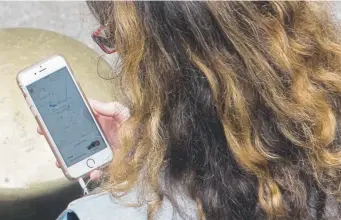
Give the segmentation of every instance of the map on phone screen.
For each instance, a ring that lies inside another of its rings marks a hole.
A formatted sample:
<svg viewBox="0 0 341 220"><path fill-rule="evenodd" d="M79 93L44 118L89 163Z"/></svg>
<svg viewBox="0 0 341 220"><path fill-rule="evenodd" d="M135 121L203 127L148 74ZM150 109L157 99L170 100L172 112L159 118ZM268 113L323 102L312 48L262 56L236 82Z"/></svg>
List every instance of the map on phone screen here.
<svg viewBox="0 0 341 220"><path fill-rule="evenodd" d="M64 67L27 86L28 91L34 102L46 126L61 154L67 166L70 166L102 150L106 147L105 143L97 127L82 98L66 67Z"/></svg>

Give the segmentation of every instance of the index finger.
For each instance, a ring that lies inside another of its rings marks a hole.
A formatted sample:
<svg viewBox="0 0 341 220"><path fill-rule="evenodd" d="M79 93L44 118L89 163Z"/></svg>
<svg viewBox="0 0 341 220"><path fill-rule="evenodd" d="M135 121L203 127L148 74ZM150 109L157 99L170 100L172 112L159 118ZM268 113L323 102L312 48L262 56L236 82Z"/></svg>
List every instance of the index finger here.
<svg viewBox="0 0 341 220"><path fill-rule="evenodd" d="M38 125L37 129L37 133L43 135L43 131L39 125Z"/></svg>

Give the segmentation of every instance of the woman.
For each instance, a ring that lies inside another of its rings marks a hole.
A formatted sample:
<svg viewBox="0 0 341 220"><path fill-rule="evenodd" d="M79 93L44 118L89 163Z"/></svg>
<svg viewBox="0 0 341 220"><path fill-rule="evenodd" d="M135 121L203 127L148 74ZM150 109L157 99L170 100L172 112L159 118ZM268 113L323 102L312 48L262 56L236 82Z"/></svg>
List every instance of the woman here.
<svg viewBox="0 0 341 220"><path fill-rule="evenodd" d="M120 126L115 158L108 171L107 193L85 198L73 203L72 207L87 209L86 213L74 208L80 220L90 215L100 219L203 219L211 220L288 219L340 219L341 175L340 121L341 71L341 51L338 29L334 27L324 5L308 2L88 2L90 8L103 26L108 39L102 39L101 45L105 44L109 47L114 44L121 59L121 71L122 83L132 116ZM130 204L118 204L119 196ZM139 202L141 206L132 207L130 201ZM106 104L100 104L95 108L105 108Z"/></svg>

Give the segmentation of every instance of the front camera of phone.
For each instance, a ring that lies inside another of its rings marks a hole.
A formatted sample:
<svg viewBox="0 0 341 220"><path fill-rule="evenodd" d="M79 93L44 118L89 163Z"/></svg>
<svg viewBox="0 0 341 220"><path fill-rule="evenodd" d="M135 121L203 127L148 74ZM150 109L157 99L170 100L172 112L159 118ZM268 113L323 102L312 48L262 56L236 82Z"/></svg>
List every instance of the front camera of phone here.
<svg viewBox="0 0 341 220"><path fill-rule="evenodd" d="M36 73L33 74L36 75Z"/></svg>

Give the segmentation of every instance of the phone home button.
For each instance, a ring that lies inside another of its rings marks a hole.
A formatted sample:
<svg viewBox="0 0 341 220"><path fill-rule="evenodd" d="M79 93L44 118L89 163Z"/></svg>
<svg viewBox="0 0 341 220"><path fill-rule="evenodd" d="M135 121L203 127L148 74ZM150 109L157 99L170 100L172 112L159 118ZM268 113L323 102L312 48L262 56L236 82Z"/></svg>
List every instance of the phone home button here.
<svg viewBox="0 0 341 220"><path fill-rule="evenodd" d="M88 159L86 163L89 168L94 168L95 166L95 161L92 159Z"/></svg>

